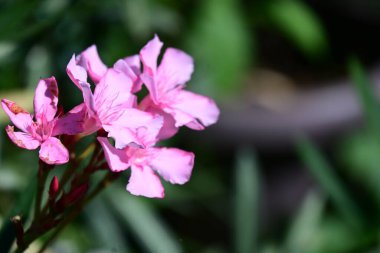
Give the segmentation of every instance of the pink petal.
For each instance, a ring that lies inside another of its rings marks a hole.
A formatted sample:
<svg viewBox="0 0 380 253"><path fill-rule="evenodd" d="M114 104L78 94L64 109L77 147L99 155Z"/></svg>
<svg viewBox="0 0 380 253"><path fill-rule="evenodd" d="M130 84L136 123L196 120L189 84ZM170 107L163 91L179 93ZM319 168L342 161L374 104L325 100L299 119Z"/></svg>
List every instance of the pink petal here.
<svg viewBox="0 0 380 253"><path fill-rule="evenodd" d="M75 107L67 113L62 117L58 118L54 127L52 136L55 136L63 134L72 135L78 134L84 132L84 123L87 110L85 103L81 103L81 104Z"/></svg>
<svg viewBox="0 0 380 253"><path fill-rule="evenodd" d="M112 125L103 125L103 129L107 132L108 132L108 137L114 138L115 142L115 147L118 149L122 149L128 146L131 146L140 148L144 148L144 144L138 139L135 129L128 128L119 126L116 124Z"/></svg>
<svg viewBox="0 0 380 253"><path fill-rule="evenodd" d="M18 147L27 149L32 150L36 149L40 144L40 142L27 133L19 132L14 132L14 127L12 126L7 126L6 129L6 131L9 137Z"/></svg>
<svg viewBox="0 0 380 253"><path fill-rule="evenodd" d="M98 130L102 127L102 124L99 118L98 112L99 108L96 108L95 105L94 97L90 88L90 85L87 83L79 83L81 84L84 101L84 103L86 106L86 110L85 117L83 121L83 134L87 135L97 131Z"/></svg>
<svg viewBox="0 0 380 253"><path fill-rule="evenodd" d="M66 71L72 81L76 84L79 89L82 89L80 82L82 82L86 83L87 81L87 73L85 68L77 63L75 56L74 54L67 65Z"/></svg>
<svg viewBox="0 0 380 253"><path fill-rule="evenodd" d="M128 169L130 165L129 164L127 155L125 150L117 149L112 146L109 142L107 138L103 137L97 137L98 141L99 141L103 148L104 153L109 167L112 171L117 172L122 171Z"/></svg>
<svg viewBox="0 0 380 253"><path fill-rule="evenodd" d="M97 84L106 72L108 68L107 67L102 61L99 56L96 45L92 45L84 51L79 55L79 59L85 67L94 83Z"/></svg>
<svg viewBox="0 0 380 253"><path fill-rule="evenodd" d="M140 59L139 55L136 54L136 55L129 56L125 58L124 59L124 60L137 76L138 75L141 73L141 66Z"/></svg>
<svg viewBox="0 0 380 253"><path fill-rule="evenodd" d="M134 97L131 93L132 85L132 79L124 73L116 69L109 69L98 84L95 89L94 94L94 98L99 118L100 118L103 124L114 121L119 117L122 112L124 108L129 108L134 100L133 96Z"/></svg>
<svg viewBox="0 0 380 253"><path fill-rule="evenodd" d="M50 137L41 144L41 148L39 152L39 156L41 160L48 164L63 164L69 161L69 153L65 146L62 144L60 140L54 137Z"/></svg>
<svg viewBox="0 0 380 253"><path fill-rule="evenodd" d="M122 59L120 59L115 63L113 68L118 71L123 73L128 76L133 80L138 78L138 75L127 62L126 60Z"/></svg>
<svg viewBox="0 0 380 253"><path fill-rule="evenodd" d="M173 117L169 114L165 112L159 107L154 104L149 95L142 100L140 104L140 108L145 111L149 112L153 114L161 115L163 118L163 125L158 134L157 137L160 140L164 140L169 138L175 135L178 131L178 127L175 126L175 121Z"/></svg>
<svg viewBox="0 0 380 253"><path fill-rule="evenodd" d="M131 91L133 93L135 93L141 90L142 84L142 82L139 75L140 75L140 66L134 65L135 64L140 64L139 58L137 54L134 56L128 57L124 59L120 60L117 61L114 65L114 69L124 73L126 75L132 80L132 84ZM137 63L134 61L138 61Z"/></svg>
<svg viewBox="0 0 380 253"><path fill-rule="evenodd" d="M175 126L175 121L173 117L169 114L162 111L157 111L156 115L157 114L161 115L163 118L163 125L159 132L157 136L157 139L162 140L168 139L172 137L178 132L179 128ZM149 112L155 112L155 110L149 110Z"/></svg>
<svg viewBox="0 0 380 253"><path fill-rule="evenodd" d="M88 114L91 116L89 117L97 118L96 110L95 106L94 97L91 90L90 85L87 83L80 82L81 87L85 105L86 105Z"/></svg>
<svg viewBox="0 0 380 253"><path fill-rule="evenodd" d="M2 99L2 107L5 112L9 117L12 122L16 127L24 132L32 132L30 128L34 128L33 123L32 116L25 110L21 107L15 103L11 101L6 99Z"/></svg>
<svg viewBox="0 0 380 253"><path fill-rule="evenodd" d="M127 190L132 194L138 196L143 196L151 198L164 198L164 189L162 185L158 176L154 173L152 169L146 166L142 167L138 166L133 166L133 164L131 168L132 170L131 175L127 186Z"/></svg>
<svg viewBox="0 0 380 253"><path fill-rule="evenodd" d="M157 64L157 60L161 50L163 43L162 43L157 35L155 35L153 39L150 41L141 49L140 54L140 58L142 62L143 66L143 72L151 76L153 76L156 72Z"/></svg>
<svg viewBox="0 0 380 253"><path fill-rule="evenodd" d="M203 130L205 127L215 123L218 119L219 115L219 110L217 106L213 100L207 97L187 91L183 90L175 90L175 91L168 93L167 96L170 96L171 101L164 110L165 111L173 116L176 122L176 127L180 126L185 125L190 128L196 130Z"/></svg>
<svg viewBox="0 0 380 253"><path fill-rule="evenodd" d="M125 58L124 59L126 62L130 67L134 73L136 75L137 79L134 79L133 83L132 92L135 93L141 90L142 86L142 80L140 79L141 69L141 64L139 55L133 55Z"/></svg>
<svg viewBox="0 0 380 253"><path fill-rule="evenodd" d="M174 88L179 85L183 85L189 81L194 69L194 65L192 57L180 50L173 48L168 48L165 52L162 60L158 68L156 78L155 76L156 88L161 92L166 92Z"/></svg>
<svg viewBox="0 0 380 253"><path fill-rule="evenodd" d="M38 84L35 92L34 101L34 105L35 117L38 121L44 118L48 122L53 120L57 111L58 97L58 88L57 83L55 77L50 77L52 78L41 79Z"/></svg>
<svg viewBox="0 0 380 253"><path fill-rule="evenodd" d="M102 128L102 126L98 119L97 118L89 117L89 115L87 114L84 120L83 129L82 135L89 135L98 131L98 130Z"/></svg>
<svg viewBox="0 0 380 253"><path fill-rule="evenodd" d="M147 88L149 92L149 94L152 100L155 104L159 104L158 91L154 80L153 77L147 74L144 73L140 75L140 78L143 83L144 83Z"/></svg>
<svg viewBox="0 0 380 253"><path fill-rule="evenodd" d="M194 155L193 153L174 148L154 148L154 158L150 162L150 166L167 181L173 184L183 184L187 182L190 178L194 163Z"/></svg>
<svg viewBox="0 0 380 253"><path fill-rule="evenodd" d="M158 87L156 87L155 81L154 77L156 73L157 64L157 60L161 50L163 43L158 39L160 38L155 34L154 38L145 45L140 52L140 57L143 67L143 72L140 76L140 78L147 88L154 102L158 104L157 96L157 92Z"/></svg>
<svg viewBox="0 0 380 253"><path fill-rule="evenodd" d="M128 145L128 141L134 139L134 143L141 145L145 147L152 146L156 143L158 134L163 124L163 120L161 116L157 115L154 115L150 113L141 111L133 108L128 108L130 109L125 109L123 113L119 119L113 123L114 128L116 126L122 128L127 129L133 134L128 136L126 134L125 139L121 136L117 137L118 136L111 136L115 138L117 148L121 148L126 145Z"/></svg>

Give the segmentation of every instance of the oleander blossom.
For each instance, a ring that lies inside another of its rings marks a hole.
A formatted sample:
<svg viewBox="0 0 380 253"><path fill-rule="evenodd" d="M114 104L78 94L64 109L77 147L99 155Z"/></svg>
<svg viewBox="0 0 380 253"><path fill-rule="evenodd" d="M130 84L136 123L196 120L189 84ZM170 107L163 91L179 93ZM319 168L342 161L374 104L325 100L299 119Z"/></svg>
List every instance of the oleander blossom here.
<svg viewBox="0 0 380 253"><path fill-rule="evenodd" d="M194 163L194 154L190 152L185 151L175 148L171 148L147 146L146 148L140 148L132 146L125 147L124 149L117 149L112 146L106 138L102 137L97 137L103 148L107 162L111 170L115 172L119 172L131 168L131 175L126 189L131 193L138 196L143 196L153 198L164 198L164 189L157 174L161 175L163 179L173 184L185 184L190 178Z"/></svg>
<svg viewBox="0 0 380 253"><path fill-rule="evenodd" d="M194 155L193 153L174 148L154 147L157 142L157 136L161 128L150 128L146 127L147 131L143 131L142 133L148 132L150 134L142 134L140 140L141 146L129 145L121 149L117 149L110 144L107 138L101 137L97 138L102 146L108 164L111 171L118 172L131 168L131 175L127 186L127 190L134 195L155 198L164 198L164 189L157 174L161 175L166 180L173 184L183 184L189 180L194 163ZM160 117L161 121L164 119Z"/></svg>
<svg viewBox="0 0 380 253"><path fill-rule="evenodd" d="M214 101L207 97L184 90L185 85L190 79L194 68L192 57L177 49L169 48L165 51L161 62L157 68L157 59L163 45L156 34L153 39L141 50L139 56L131 56L118 60L110 69L101 60L95 46L90 47L76 57L72 58L67 68L68 75L83 93L84 100L87 107L89 118L95 119L96 124L108 132L108 137L114 138L114 147L106 137L97 137L102 146L109 168L114 172L119 172L131 168L131 175L126 189L131 193L139 196L164 198L164 189L158 175L172 184L185 184L190 178L194 163L194 154L175 148L156 147L157 141L171 137L177 132L179 127L184 126L197 130L201 130L217 121L219 114L219 110ZM129 103L122 103L113 101L114 98L135 98L135 94L140 90L143 83L150 93L138 104L136 99ZM119 114L110 121L103 120L102 111L109 113L116 110ZM106 76L114 72L119 73L125 79L110 78L106 81ZM93 95L87 81L89 75L95 86ZM102 88L102 92L97 91L103 86L109 86L109 92L105 92L106 88ZM140 65L143 67L141 72Z"/></svg>
<svg viewBox="0 0 380 253"><path fill-rule="evenodd" d="M133 56L118 60L112 68L107 68L100 59L95 46L91 46L76 57L72 57L67 67L67 73L76 86L81 90L86 108L86 112L84 120L84 134L90 134L99 130L103 129L108 132L108 136L115 139L116 148L122 148L128 145L133 145L142 146L141 137L141 132L148 136L150 130L159 129L162 127L162 123L161 116L142 111L137 109L137 97L132 93L142 87L137 74L135 64L136 57ZM96 86L93 93L90 84L87 80L88 74Z"/></svg>
<svg viewBox="0 0 380 253"><path fill-rule="evenodd" d="M149 91L149 93L142 102L140 106L144 110L161 114L164 118L164 125L159 135L159 139L165 139L174 135L180 126L186 126L194 130L202 130L216 122L219 116L219 110L214 101L208 97L184 90L185 85L190 79L194 69L194 65L192 57L179 49L171 48L167 48L158 67L157 62L163 44L156 34L153 39L146 44L140 52L140 57L143 67L143 71L140 77Z"/></svg>
<svg viewBox="0 0 380 253"><path fill-rule="evenodd" d="M47 164L63 164L69 160L69 150L60 142L60 136L69 135L77 135L70 144L70 153L75 160L75 141L97 132L96 142L101 146L110 171L117 173L131 168L131 174L126 188L131 194L153 198L163 198L165 194L160 178L173 184L184 184L190 180L194 164L194 153L179 149L159 146L159 141L174 136L180 127L184 126L196 130L202 130L217 122L220 110L211 98L184 90L186 83L190 80L194 67L193 58L179 49L171 48L166 49L160 63L157 62L163 44L156 34L141 50L138 54L119 59L111 68L104 64L94 44L76 56L72 56L66 68L69 77L83 97L83 102L65 114L58 112L58 86L54 77L40 80L35 91L34 104L34 117L15 103L6 99L2 99L2 107L14 125L5 128L10 139L19 147L31 150L40 147L39 158ZM137 100L143 84L149 92L141 101ZM97 163L99 167L104 163ZM20 130L15 131L14 126Z"/></svg>
<svg viewBox="0 0 380 253"><path fill-rule="evenodd" d="M41 79L38 84L35 92L34 103L34 115L35 121L33 121L33 116L17 104L7 99L2 99L2 107L12 122L21 132L14 130L14 126L7 125L6 130L9 137L15 144L21 148L32 150L40 147L39 156L41 160L48 164L65 164L69 159L69 155L68 151L56 136L63 134L75 134L82 131L81 115L74 110L70 112L65 116L60 118L56 117L58 100L58 90L57 83L54 77L45 79Z"/></svg>

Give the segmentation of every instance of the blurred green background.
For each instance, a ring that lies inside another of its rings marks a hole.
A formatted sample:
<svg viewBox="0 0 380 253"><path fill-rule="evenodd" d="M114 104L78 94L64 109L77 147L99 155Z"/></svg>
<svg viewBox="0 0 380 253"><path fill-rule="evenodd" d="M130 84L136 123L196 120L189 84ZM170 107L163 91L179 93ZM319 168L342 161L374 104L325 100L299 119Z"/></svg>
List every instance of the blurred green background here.
<svg viewBox="0 0 380 253"><path fill-rule="evenodd" d="M161 200L134 197L124 190L128 173L96 199L74 223L70 225L50 248L48 252L162 252L166 253L189 252L205 253L350 252L379 252L380 246L380 110L376 93L380 88L380 35L380 2L373 0L322 1L318 0L112 0L104 1L66 0L0 0L0 97L11 99L31 110L34 89L40 77L56 76L60 90L60 101L66 110L83 101L81 95L64 70L73 53L77 54L95 43L104 62L110 67L119 58L138 53L142 46L157 33L166 46L183 49L194 57L196 65L189 89L214 98L222 110L219 123L202 132L194 132L184 129L166 144L195 152L197 161L190 182L182 186L165 184L166 197ZM0 139L0 225L4 221L19 197L26 195L25 188L37 172L37 153L16 148L1 130ZM47 238L42 238L29 248L32 253ZM2 129L9 122L4 113L0 113ZM65 167L54 169L50 176L61 174Z"/></svg>

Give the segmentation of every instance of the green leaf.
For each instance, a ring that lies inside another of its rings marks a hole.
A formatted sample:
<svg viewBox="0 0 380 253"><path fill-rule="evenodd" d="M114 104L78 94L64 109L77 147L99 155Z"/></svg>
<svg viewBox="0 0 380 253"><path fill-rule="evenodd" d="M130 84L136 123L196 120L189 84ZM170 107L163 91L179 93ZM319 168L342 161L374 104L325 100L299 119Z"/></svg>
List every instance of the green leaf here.
<svg viewBox="0 0 380 253"><path fill-rule="evenodd" d="M117 187L112 187L110 191L107 191L107 199L112 206L121 218L120 222L128 226L132 232L140 242L142 247L144 247L148 252L155 253L176 253L183 252L178 242L166 226L155 213L153 209L143 201L142 197L136 197L132 196L127 192L121 188Z"/></svg>
<svg viewBox="0 0 380 253"><path fill-rule="evenodd" d="M124 239L122 235L123 234L120 228L115 216L111 213L109 208L104 205L105 199L103 195L94 199L85 210L87 220L90 228L94 235L96 239L96 243L94 246L100 247L100 249L118 252L129 252L128 248Z"/></svg>
<svg viewBox="0 0 380 253"><path fill-rule="evenodd" d="M368 230L355 230L338 215L337 216L327 216L320 222L318 231L314 236L314 244L311 253L330 252L338 253L357 252L361 252L369 246L367 245L372 245L378 241L378 233L376 233L376 237L374 237L370 234ZM376 238L376 240L372 239Z"/></svg>
<svg viewBox="0 0 380 253"><path fill-rule="evenodd" d="M297 140L297 146L298 152L301 158L314 177L318 182L322 188L331 198L335 206L341 213L348 223L357 227L362 226L362 222L359 210L355 203L352 200L338 177L317 148L305 137L302 137Z"/></svg>
<svg viewBox="0 0 380 253"><path fill-rule="evenodd" d="M380 186L379 182L380 174L379 166L380 162L380 142L372 133L367 131L368 132L352 134L345 138L339 146L340 151L339 156L343 163L344 167L356 181L360 181L363 186L363 190L370 190L374 195L379 205L380 203Z"/></svg>
<svg viewBox="0 0 380 253"><path fill-rule="evenodd" d="M375 135L377 140L380 140L380 117L378 101L376 97L376 93L363 68L358 59L353 57L349 61L348 67L351 78L354 82L355 87L358 94L364 115L369 129L371 133Z"/></svg>
<svg viewBox="0 0 380 253"><path fill-rule="evenodd" d="M306 5L302 1L294 0L278 0L276 1L267 1L264 7L268 16L270 23L274 25L277 29L283 33L307 56L312 59L319 58L326 55L328 50L328 46L327 37L319 19L314 13L313 10Z"/></svg>
<svg viewBox="0 0 380 253"><path fill-rule="evenodd" d="M235 252L240 253L245 253L256 252L257 250L258 213L259 189L259 179L258 168L253 152L248 150L243 150L238 153L236 166L235 199Z"/></svg>
<svg viewBox="0 0 380 253"><path fill-rule="evenodd" d="M310 192L306 197L300 209L297 213L293 221L290 229L288 233L287 238L285 243L286 251L290 253L300 253L315 252L315 235L319 232L319 227L322 217L324 205L324 201L319 195L314 192Z"/></svg>
<svg viewBox="0 0 380 253"><path fill-rule="evenodd" d="M197 91L215 97L224 98L229 97L234 94L240 94L242 87L242 79L245 72L252 57L251 51L252 43L249 30L247 28L242 18L243 15L239 8L238 1L230 0L209 0L207 1L200 1L200 9L195 15L195 25L192 32L188 36L189 51L195 57L196 65L196 70L193 80L194 86L191 86Z"/></svg>

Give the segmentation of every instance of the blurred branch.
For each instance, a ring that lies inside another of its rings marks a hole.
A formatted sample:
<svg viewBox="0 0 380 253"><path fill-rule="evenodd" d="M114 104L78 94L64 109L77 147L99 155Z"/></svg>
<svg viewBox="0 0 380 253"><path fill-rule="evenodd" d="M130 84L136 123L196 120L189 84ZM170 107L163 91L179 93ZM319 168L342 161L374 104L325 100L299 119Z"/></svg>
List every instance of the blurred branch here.
<svg viewBox="0 0 380 253"><path fill-rule="evenodd" d="M294 138L300 133L304 133L316 139L320 142L325 142L338 135L344 132L358 127L362 122L362 114L360 104L352 84L348 79L328 83L316 84L314 89L296 91L289 99L288 103L281 108L281 111L273 111L258 105L254 102L246 100L233 101L236 103L223 106L219 123L203 133L195 133L198 134L204 134L204 139L213 143L217 146L227 148L236 147L245 144L254 144L258 149L281 150L288 149L293 143ZM378 98L380 94L380 67L376 67L370 72L369 76L373 83Z"/></svg>

